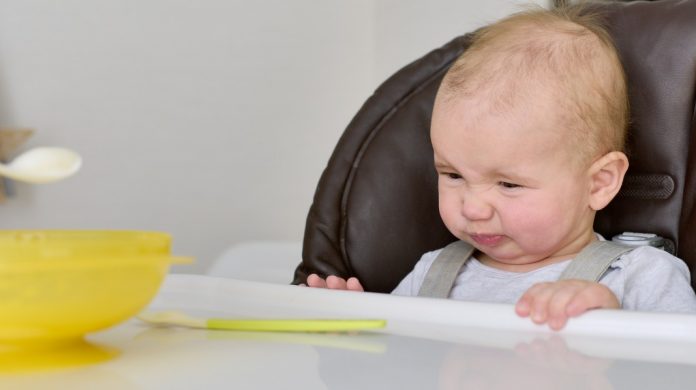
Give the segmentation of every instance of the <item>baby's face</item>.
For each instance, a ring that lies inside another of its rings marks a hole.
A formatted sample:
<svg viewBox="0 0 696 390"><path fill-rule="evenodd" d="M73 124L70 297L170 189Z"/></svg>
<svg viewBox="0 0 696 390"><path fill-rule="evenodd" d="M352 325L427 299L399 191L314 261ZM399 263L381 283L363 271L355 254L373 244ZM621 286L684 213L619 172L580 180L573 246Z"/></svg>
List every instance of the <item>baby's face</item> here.
<svg viewBox="0 0 696 390"><path fill-rule="evenodd" d="M553 102L536 101L534 106L516 107L497 114L489 109L480 107L475 101L438 102L434 108L431 135L438 177L440 214L447 228L457 237L472 244L500 268L523 271L526 266L568 254L569 249L592 234L593 211L589 205L590 180L587 167L583 167L571 158L573 150L562 137L563 129L557 128L556 121L550 113L554 112Z"/></svg>

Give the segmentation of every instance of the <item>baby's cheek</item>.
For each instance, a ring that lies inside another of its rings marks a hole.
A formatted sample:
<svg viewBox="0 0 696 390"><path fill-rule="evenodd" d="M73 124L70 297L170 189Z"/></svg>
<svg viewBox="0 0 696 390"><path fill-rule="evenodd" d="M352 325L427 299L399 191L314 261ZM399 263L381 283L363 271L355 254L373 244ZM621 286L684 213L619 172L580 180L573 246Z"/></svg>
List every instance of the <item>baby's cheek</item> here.
<svg viewBox="0 0 696 390"><path fill-rule="evenodd" d="M458 238L462 238L460 233L463 229L464 222L462 218L458 215L458 211L452 208L441 207L440 208L440 215L443 222L449 231Z"/></svg>
<svg viewBox="0 0 696 390"><path fill-rule="evenodd" d="M439 210L441 218L449 230L453 233L460 228L462 218L460 213L459 204L455 198L455 197L445 191L441 191L439 195Z"/></svg>
<svg viewBox="0 0 696 390"><path fill-rule="evenodd" d="M526 203L508 210L507 217L505 222L506 232L517 241L520 246L530 251L542 250L553 246L554 242L558 240L562 229L560 227L558 217L559 211L557 207L546 204Z"/></svg>

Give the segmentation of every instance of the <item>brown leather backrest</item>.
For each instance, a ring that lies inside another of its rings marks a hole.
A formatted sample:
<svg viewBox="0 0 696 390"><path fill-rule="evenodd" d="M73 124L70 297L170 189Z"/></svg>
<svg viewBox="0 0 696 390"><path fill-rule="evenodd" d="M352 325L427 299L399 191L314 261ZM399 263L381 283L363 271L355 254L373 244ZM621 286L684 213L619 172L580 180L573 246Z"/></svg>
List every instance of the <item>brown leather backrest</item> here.
<svg viewBox="0 0 696 390"><path fill-rule="evenodd" d="M362 107L344 132L321 178L307 219L302 260L295 273L294 283L304 282L308 274L357 276L368 291L390 292L411 269L424 252L441 247L454 240L441 221L438 213L436 180L429 136L429 127L433 101L440 81L450 65L467 48L469 37L463 35L405 67L381 85ZM696 87L696 0L682 1L665 0L653 2L608 3L597 6L606 17L608 26L620 53L628 77L632 117L629 139L630 169L620 195L596 218L595 229L607 237L625 231L653 232L668 238L675 247L678 256L685 260L694 274L696 269L696 140L691 139L696 131L695 91Z"/></svg>

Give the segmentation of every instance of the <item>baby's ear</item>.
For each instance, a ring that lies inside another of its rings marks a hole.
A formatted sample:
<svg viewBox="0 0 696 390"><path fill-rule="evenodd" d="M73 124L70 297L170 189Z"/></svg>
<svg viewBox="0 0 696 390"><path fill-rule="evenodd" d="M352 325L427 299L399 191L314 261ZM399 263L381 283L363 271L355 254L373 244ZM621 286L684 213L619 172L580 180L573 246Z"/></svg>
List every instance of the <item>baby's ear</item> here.
<svg viewBox="0 0 696 390"><path fill-rule="evenodd" d="M590 178L590 207L596 211L600 210L607 206L620 190L624 177L629 165L628 160L625 154L617 151L613 151L608 153L593 163L589 170Z"/></svg>

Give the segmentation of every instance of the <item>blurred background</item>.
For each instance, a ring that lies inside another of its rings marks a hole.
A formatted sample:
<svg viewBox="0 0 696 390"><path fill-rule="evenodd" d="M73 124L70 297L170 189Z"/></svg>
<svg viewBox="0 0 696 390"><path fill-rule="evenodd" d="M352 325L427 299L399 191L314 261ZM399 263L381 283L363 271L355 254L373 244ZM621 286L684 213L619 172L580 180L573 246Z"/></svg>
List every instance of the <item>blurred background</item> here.
<svg viewBox="0 0 696 390"><path fill-rule="evenodd" d="M36 133L17 152L36 146L65 146L83 155L83 168L76 176L58 183L37 186L12 182L13 195L0 205L0 229L46 228L159 230L173 234L175 254L195 256L198 263L176 271L203 273L226 248L249 241L301 242L306 217L317 181L344 127L375 88L396 70L449 40L517 10L528 2L505 0L472 1L452 0L196 0L0 0L0 128L32 127Z"/></svg>

